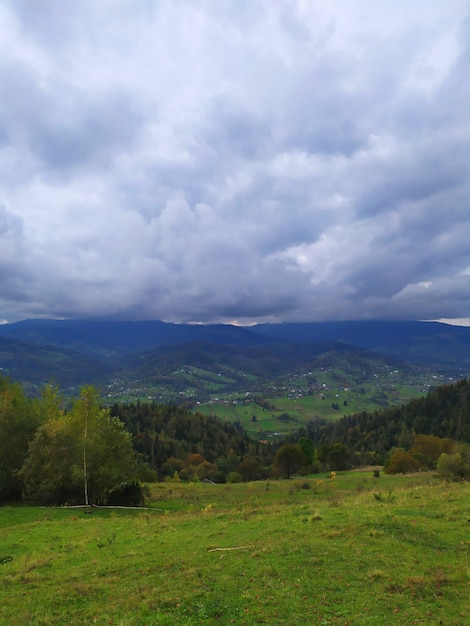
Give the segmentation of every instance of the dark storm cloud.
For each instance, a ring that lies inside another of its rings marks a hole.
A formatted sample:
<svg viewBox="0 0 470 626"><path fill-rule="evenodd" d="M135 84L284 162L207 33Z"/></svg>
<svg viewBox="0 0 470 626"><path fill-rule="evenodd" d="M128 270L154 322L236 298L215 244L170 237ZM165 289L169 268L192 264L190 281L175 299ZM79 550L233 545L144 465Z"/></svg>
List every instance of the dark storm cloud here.
<svg viewBox="0 0 470 626"><path fill-rule="evenodd" d="M193 2L70 2L21 0L0 6L0 26L5 35L0 46L0 106L0 318L12 320L36 316L101 316L206 321L316 320L321 319L467 317L470 269L469 164L470 146L469 27L468 4L463 0L440 3L366 0L311 3L259 0L243 4L227 1L201 5Z"/></svg>

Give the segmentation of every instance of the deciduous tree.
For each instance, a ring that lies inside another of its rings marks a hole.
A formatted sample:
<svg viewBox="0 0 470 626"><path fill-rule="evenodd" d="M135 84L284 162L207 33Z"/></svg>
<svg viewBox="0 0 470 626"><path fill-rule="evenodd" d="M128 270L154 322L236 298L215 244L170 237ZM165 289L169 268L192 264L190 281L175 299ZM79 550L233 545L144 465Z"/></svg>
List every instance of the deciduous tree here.
<svg viewBox="0 0 470 626"><path fill-rule="evenodd" d="M5 378L0 376L0 501L21 499L22 484L18 471L23 464L27 455L29 443L33 438L37 429L43 418L40 400L34 403L25 396L21 387L17 384L12 384Z"/></svg>
<svg viewBox="0 0 470 626"><path fill-rule="evenodd" d="M308 460L300 446L296 444L287 443L278 450L275 456L273 466L275 471L288 479L295 473L305 468L308 464Z"/></svg>
<svg viewBox="0 0 470 626"><path fill-rule="evenodd" d="M449 453L451 450L454 444L453 440L449 438L442 438L430 435L418 434L415 438L410 452L420 463L423 466L430 469L435 469L439 458L442 453Z"/></svg>
<svg viewBox="0 0 470 626"><path fill-rule="evenodd" d="M437 470L439 477L452 481L470 480L470 446L463 444L455 444L449 453L442 453L439 458L437 464Z"/></svg>
<svg viewBox="0 0 470 626"><path fill-rule="evenodd" d="M135 456L129 435L118 418L111 417L108 411L100 408L97 394L93 387L82 388L81 396L74 404L70 413L56 416L48 420L39 428L31 445L28 456L21 472L25 487L25 494L28 499L49 504L69 502L86 504L93 503L103 503L108 492L123 482L134 480L136 472Z"/></svg>
<svg viewBox="0 0 470 626"><path fill-rule="evenodd" d="M392 474L414 472L419 468L419 462L409 452L399 449L395 449L390 455L384 467L385 473Z"/></svg>
<svg viewBox="0 0 470 626"><path fill-rule="evenodd" d="M307 459L309 464L312 464L314 459L314 447L313 443L311 439L307 437L302 437L298 440L298 444L302 450Z"/></svg>
<svg viewBox="0 0 470 626"><path fill-rule="evenodd" d="M319 460L324 465L329 467L329 469L337 471L347 469L350 465L350 460L348 450L342 443L333 443L331 444L322 445L319 450Z"/></svg>

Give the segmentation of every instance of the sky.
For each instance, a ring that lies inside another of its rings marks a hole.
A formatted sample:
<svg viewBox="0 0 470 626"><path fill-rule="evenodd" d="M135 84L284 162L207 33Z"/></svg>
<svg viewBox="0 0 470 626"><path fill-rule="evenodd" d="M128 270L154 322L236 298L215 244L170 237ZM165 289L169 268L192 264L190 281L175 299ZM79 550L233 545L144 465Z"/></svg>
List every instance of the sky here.
<svg viewBox="0 0 470 626"><path fill-rule="evenodd" d="M459 319L463 324L470 315L470 3L466 0L248 0L3 0L0 8L0 321L13 322L28 318L64 318L159 319L172 322L235 323L377 319Z"/></svg>

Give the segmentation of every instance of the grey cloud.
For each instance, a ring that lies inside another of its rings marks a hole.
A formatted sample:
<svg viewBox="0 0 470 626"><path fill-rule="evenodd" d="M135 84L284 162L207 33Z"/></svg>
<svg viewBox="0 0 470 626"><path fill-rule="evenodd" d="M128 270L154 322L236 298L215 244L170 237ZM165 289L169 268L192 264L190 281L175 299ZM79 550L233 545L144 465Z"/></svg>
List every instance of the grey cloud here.
<svg viewBox="0 0 470 626"><path fill-rule="evenodd" d="M6 278L0 288L9 320L36 315L154 318L190 321L345 319L375 317L460 317L468 315L469 221L468 208L469 100L468 8L463 0L437 6L401 2L380 4L360 0L353 11L349 2L328 4L259 0L241 5L230 0L209 4L154 2L53 3L22 0L0 9L8 40L0 50L0 83L9 97L0 99L0 179L5 206L0 215L0 265Z"/></svg>
<svg viewBox="0 0 470 626"><path fill-rule="evenodd" d="M391 300L391 310L396 318L403 309L411 311L415 319L436 319L441 311L444 318L454 318L457 311L468 310L470 303L470 275L460 275L450 279L446 278L438 280L429 285L425 284L408 285Z"/></svg>
<svg viewBox="0 0 470 626"><path fill-rule="evenodd" d="M214 99L210 106L212 114L209 118L207 130L203 133L201 140L207 145L217 158L228 158L232 161L239 158L246 159L255 159L269 151L270 130L267 121L260 118L239 106L235 106L228 97L221 99Z"/></svg>
<svg viewBox="0 0 470 626"><path fill-rule="evenodd" d="M5 245L5 238L11 239L17 243L21 240L23 232L22 219L7 209L7 207L2 203L0 203L0 238L1 236Z"/></svg>
<svg viewBox="0 0 470 626"><path fill-rule="evenodd" d="M84 15L73 11L73 1L67 0L58 3L48 0L17 0L15 10L15 16L25 33L44 45L63 43L74 40L85 23Z"/></svg>
<svg viewBox="0 0 470 626"><path fill-rule="evenodd" d="M119 150L131 150L139 123L139 118L126 95L117 93L106 93L95 98L85 93L77 93L73 108L64 110L51 115L46 127L37 129L37 134L33 141L40 156L48 165L56 170L61 170L76 165L83 166L87 164L97 165L97 159L101 160L104 165L109 159L113 159Z"/></svg>
<svg viewBox="0 0 470 626"><path fill-rule="evenodd" d="M24 247L23 223L21 219L0 202L0 310L2 314L14 309L18 306L22 307L31 300L29 293L32 277L29 269L24 261L27 252Z"/></svg>
<svg viewBox="0 0 470 626"><path fill-rule="evenodd" d="M20 149L27 151L35 158L43 174L57 176L57 172L66 171L73 167L96 166L99 158L104 164L115 155L116 150L132 149L135 137L139 130L141 115L134 109L130 95L114 90L103 92L76 88L54 83L44 85L29 67L19 63L9 64L0 62L0 79L8 96L0 106L1 134ZM68 93L63 94L64 87Z"/></svg>

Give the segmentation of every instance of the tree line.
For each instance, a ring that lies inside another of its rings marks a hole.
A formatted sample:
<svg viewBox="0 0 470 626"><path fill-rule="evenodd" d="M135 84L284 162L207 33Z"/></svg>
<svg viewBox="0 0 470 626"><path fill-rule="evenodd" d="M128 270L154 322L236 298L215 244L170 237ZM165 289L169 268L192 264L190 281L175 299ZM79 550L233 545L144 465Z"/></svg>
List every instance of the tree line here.
<svg viewBox="0 0 470 626"><path fill-rule="evenodd" d="M461 442L470 443L470 382L467 378L457 382L430 390L426 396L412 400L403 405L370 412L363 412L344 416L333 422L311 421L304 430L300 431L318 444L325 442L335 442L343 444L348 449L353 465L384 463L391 449L396 448L411 450L416 434L450 439Z"/></svg>
<svg viewBox="0 0 470 626"><path fill-rule="evenodd" d="M0 377L0 501L24 499L45 504L77 504L106 503L112 496L113 490L121 485L137 480L138 466L130 435L120 420L111 416L109 411L101 407L96 389L84 386L79 397L65 410L64 403L57 390L51 387L45 388L41 398L31 399L27 398L18 384L10 384Z"/></svg>
<svg viewBox="0 0 470 626"><path fill-rule="evenodd" d="M0 376L0 502L22 500L45 504L108 504L126 500L139 504L144 492L138 485L159 480L208 480L215 482L254 480L266 478L270 472L275 452L271 447L251 440L239 426L223 422L217 418L194 414L184 407L159 405L154 402L117 405L104 409L95 387L83 387L78 398L70 402L63 399L57 388L45 387L40 398L28 398L20 385Z"/></svg>
<svg viewBox="0 0 470 626"><path fill-rule="evenodd" d="M125 425L132 437L134 448L142 463L152 472L157 480L173 479L188 480L210 480L214 482L224 482L229 478L233 480L255 480L267 477L274 453L272 447L250 439L246 432L237 424L225 422L216 417L210 417L191 411L182 405L161 405L155 402L138 402L132 403L115 404L110 408L111 415L118 417Z"/></svg>
<svg viewBox="0 0 470 626"><path fill-rule="evenodd" d="M464 479L470 477L470 384L466 379L434 390L425 397L395 408L344 417L331 424L316 420L274 445L252 440L240 426L192 412L185 407L160 405L154 402L119 404L104 409L95 387L84 387L74 401L66 402L55 387L45 387L40 398L27 398L21 386L0 376L0 502L23 499L44 504L139 503L143 495L141 484L158 480L230 482L257 480L330 470L336 471L362 465L384 465L385 471L394 472L414 471L421 468L434 469L447 478Z"/></svg>

